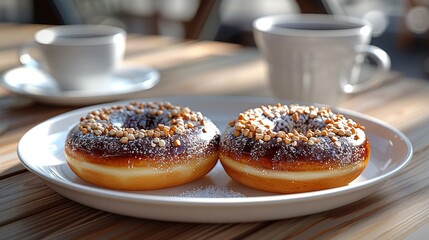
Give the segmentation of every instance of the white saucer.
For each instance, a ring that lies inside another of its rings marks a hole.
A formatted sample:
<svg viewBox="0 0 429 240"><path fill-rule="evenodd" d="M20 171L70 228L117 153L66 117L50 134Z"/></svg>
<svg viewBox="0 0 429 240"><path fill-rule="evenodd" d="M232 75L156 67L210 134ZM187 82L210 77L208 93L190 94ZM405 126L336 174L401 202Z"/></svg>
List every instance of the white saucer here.
<svg viewBox="0 0 429 240"><path fill-rule="evenodd" d="M4 73L0 81L3 87L16 94L33 99L40 102L58 105L78 105L91 104L133 98L136 94L153 87L159 82L159 73L154 69L146 67L123 68L114 73L109 84L93 90L61 90L58 86L53 78L48 74L36 68L24 67L21 66L10 70Z"/></svg>

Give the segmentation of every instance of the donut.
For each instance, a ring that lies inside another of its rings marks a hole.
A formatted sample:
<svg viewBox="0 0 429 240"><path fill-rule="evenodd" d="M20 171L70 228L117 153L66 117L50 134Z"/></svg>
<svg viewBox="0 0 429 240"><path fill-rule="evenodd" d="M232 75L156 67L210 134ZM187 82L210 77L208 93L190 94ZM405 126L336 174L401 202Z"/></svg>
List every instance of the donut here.
<svg viewBox="0 0 429 240"><path fill-rule="evenodd" d="M313 191L345 186L358 177L367 166L370 154L370 145L365 133L365 127L341 114L335 114L328 108L294 104L288 105L277 104L250 109L239 114L237 118L229 122L220 139L220 160L223 167L231 178L248 187L275 193L296 193Z"/></svg>
<svg viewBox="0 0 429 240"><path fill-rule="evenodd" d="M79 123L68 132L65 143L65 160L75 174L87 182L104 187L123 190L150 190L171 187L187 183L200 178L207 174L215 165L218 160L220 133L212 121L198 112L193 111L186 107L175 106L168 102L133 102L129 104L112 106L89 112L86 116L81 118Z"/></svg>

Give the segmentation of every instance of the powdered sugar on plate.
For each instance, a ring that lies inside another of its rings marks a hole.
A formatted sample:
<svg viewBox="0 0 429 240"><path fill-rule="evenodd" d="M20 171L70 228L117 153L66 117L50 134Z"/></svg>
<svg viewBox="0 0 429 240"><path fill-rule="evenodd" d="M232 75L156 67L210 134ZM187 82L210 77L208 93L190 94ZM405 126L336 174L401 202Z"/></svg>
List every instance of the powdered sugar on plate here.
<svg viewBox="0 0 429 240"><path fill-rule="evenodd" d="M238 192L236 192L226 187L214 186L207 186L205 187L201 187L195 188L191 190L180 193L174 196L175 197L179 197L198 198L237 198L244 197L246 196Z"/></svg>

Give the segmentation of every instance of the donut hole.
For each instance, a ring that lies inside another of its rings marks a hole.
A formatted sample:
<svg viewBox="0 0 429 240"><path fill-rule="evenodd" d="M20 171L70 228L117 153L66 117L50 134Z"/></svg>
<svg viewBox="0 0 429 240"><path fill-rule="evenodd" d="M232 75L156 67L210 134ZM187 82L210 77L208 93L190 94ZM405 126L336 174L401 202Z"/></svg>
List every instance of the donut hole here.
<svg viewBox="0 0 429 240"><path fill-rule="evenodd" d="M311 131L319 130L323 130L326 126L326 125L322 118L315 118L311 119L306 116L302 115L301 115L298 121L294 121L291 117L275 119L272 123L272 127L273 131L277 132L282 131L289 133L293 131L291 130L295 130L299 133L305 134L308 130L313 130Z"/></svg>
<svg viewBox="0 0 429 240"><path fill-rule="evenodd" d="M159 116L153 115L148 112L144 112L140 114L136 114L132 112L126 114L122 113L115 113L111 114L109 120L113 126L120 128L126 128L143 129L147 130L156 129L159 124L170 125L170 119L165 116L167 114L163 114Z"/></svg>

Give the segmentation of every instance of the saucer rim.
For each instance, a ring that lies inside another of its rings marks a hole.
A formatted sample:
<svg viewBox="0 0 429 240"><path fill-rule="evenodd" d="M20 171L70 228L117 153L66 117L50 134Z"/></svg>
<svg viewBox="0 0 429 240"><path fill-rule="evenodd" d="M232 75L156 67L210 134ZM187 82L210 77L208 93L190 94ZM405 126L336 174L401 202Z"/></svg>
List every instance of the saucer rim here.
<svg viewBox="0 0 429 240"><path fill-rule="evenodd" d="M138 71L145 72L145 76L143 80L137 81L126 88L119 91L109 91L109 88L91 90L71 90L51 89L55 91L32 92L12 85L6 81L7 75L14 71L18 71L21 69L28 69L32 67L19 66L10 69L2 73L0 77L0 85L10 92L20 96L33 99L39 102L57 105L71 105L94 104L109 101L113 101L135 97L135 95L150 89L157 85L160 81L160 75L159 71L152 67L144 66L125 66L118 69L112 76L118 79L131 79L122 76L118 76L118 74L126 71ZM33 68L34 70L42 72L42 74L48 74L41 70ZM143 75L136 78L139 79L143 79Z"/></svg>

